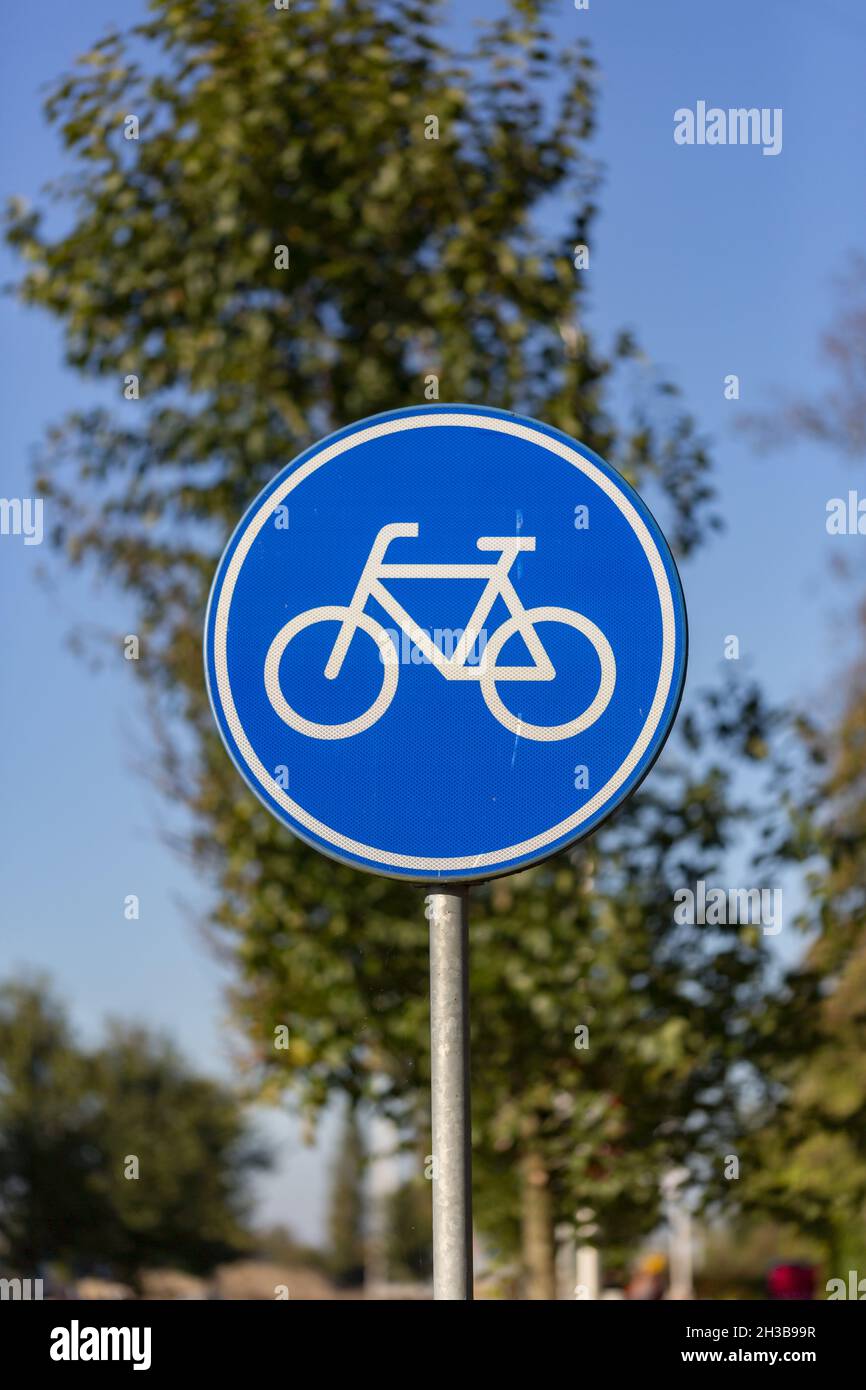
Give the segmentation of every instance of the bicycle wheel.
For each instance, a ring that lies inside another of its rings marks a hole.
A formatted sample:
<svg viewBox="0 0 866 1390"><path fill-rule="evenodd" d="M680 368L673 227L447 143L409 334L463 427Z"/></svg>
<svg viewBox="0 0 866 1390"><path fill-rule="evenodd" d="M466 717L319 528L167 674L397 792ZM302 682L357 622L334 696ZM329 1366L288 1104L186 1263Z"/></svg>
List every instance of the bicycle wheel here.
<svg viewBox="0 0 866 1390"><path fill-rule="evenodd" d="M372 638L380 652L383 668L382 686L376 699L367 711L353 720L332 725L317 723L303 717L289 705L280 687L279 670L282 656L289 643L298 633L315 624L325 622L341 623L351 615L346 606L330 606L311 609L296 616L279 631L269 647L264 666L264 682L268 697L276 713L289 727L312 738L325 739L338 739L351 737L369 728L385 713L395 693L399 674L398 654L391 637L381 625L364 612L353 615L352 621Z"/></svg>
<svg viewBox="0 0 866 1390"><path fill-rule="evenodd" d="M514 617L505 620L489 639L484 650L480 683L483 696L492 715L508 730L522 737L538 741L553 741L571 737L591 727L605 710L612 696L616 679L616 663L608 640L596 625L577 611L556 607L537 607L524 611L519 620ZM591 642L599 659L601 672L598 690L590 705L577 717L563 724L546 726L528 723L507 710L496 689L496 661L503 646L528 621L534 627L541 622L558 622L575 628Z"/></svg>

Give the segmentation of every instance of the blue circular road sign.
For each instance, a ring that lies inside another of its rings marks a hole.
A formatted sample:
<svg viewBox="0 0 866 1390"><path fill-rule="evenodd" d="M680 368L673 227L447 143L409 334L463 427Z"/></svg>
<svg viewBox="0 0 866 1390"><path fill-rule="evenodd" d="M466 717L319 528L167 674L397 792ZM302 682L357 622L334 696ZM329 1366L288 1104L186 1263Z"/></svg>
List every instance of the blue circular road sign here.
<svg viewBox="0 0 866 1390"><path fill-rule="evenodd" d="M445 404L394 411L357 422L313 446L286 467L254 501L229 542L216 574L206 619L205 652L209 695L226 747L248 784L280 821L317 849L357 868L412 880L480 880L537 862L590 833L633 791L656 759L674 720L684 681L687 643L685 607L676 568L666 541L647 507L618 473L585 446L537 421L490 408Z"/></svg>

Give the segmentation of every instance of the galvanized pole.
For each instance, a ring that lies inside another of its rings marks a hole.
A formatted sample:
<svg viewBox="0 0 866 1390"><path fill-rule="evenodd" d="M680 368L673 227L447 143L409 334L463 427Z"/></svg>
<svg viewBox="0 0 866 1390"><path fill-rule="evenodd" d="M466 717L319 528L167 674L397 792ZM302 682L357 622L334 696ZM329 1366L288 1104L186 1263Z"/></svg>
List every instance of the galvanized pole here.
<svg viewBox="0 0 866 1390"><path fill-rule="evenodd" d="M468 887L457 885L450 892L429 894L426 913L430 926L431 1050L434 1300L469 1301L473 1295L471 1189L471 1141L470 1118L468 960Z"/></svg>

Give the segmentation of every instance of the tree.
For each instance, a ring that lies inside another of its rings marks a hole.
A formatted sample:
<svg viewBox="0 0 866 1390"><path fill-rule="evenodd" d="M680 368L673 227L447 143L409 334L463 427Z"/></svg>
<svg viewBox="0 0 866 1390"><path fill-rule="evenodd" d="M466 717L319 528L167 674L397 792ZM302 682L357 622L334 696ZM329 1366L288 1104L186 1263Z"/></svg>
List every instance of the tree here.
<svg viewBox="0 0 866 1390"><path fill-rule="evenodd" d="M833 384L818 396L801 387L794 396L778 391L773 408L744 416L744 426L764 449L776 449L798 439L814 440L831 446L843 456L856 460L862 458L866 445L866 256L859 252L850 256L847 266L837 279L837 308L833 322L821 337L821 356Z"/></svg>
<svg viewBox="0 0 866 1390"><path fill-rule="evenodd" d="M73 1044L62 1008L46 994L44 984L20 982L0 986L0 1231L3 1261L26 1276L34 1276L41 1262L51 1257L68 1263L81 1252L85 1257L98 1247L105 1232L107 1212L90 1179L98 1159L97 1128L88 1061Z"/></svg>
<svg viewBox="0 0 866 1390"><path fill-rule="evenodd" d="M115 1243L104 1252L114 1265L129 1274L142 1267L176 1266L201 1274L247 1249L249 1209L246 1176L267 1162L265 1154L249 1137L236 1096L222 1085L190 1073L172 1044L140 1027L115 1024L110 1027L106 1042L93 1056L93 1084L100 1101L99 1143L100 1165L91 1182L104 1196L112 1215Z"/></svg>
<svg viewBox="0 0 866 1390"><path fill-rule="evenodd" d="M200 668L200 633L209 583L224 538L257 488L313 437L367 412L420 400L430 371L439 375L442 396L529 410L605 452L631 479L660 480L681 550L695 544L710 501L706 454L668 384L636 366L637 349L625 335L607 357L591 343L581 320L583 289L570 249L589 234L595 177L583 147L593 128L591 61L581 46L566 48L522 2L484 33L469 60L461 63L435 36L436 7L355 1L297 4L288 17L248 0L158 0L152 22L100 40L46 102L77 170L68 193L73 226L53 236L40 213L13 206L7 236L32 265L19 286L21 298L58 316L70 365L123 391L125 374L139 375L141 399L73 415L53 432L38 480L57 519L53 537L71 560L99 562L136 602L144 655L137 668L151 683L165 729L179 716L196 736L190 760L166 748L168 788L192 807L199 829L193 848L217 872L224 893L216 924L236 951L241 977L235 1000L262 1052L317 1107L333 1088L359 1095L384 1070L397 1094L412 1075L400 1058L417 1043L424 1008L425 944L414 891L329 865L285 835L241 788L212 728ZM567 189L575 212L560 236L540 235L532 221L541 202ZM604 401L626 369L636 407L628 425L616 426ZM292 1048L274 1052L273 1028L291 1022ZM123 112L137 113L141 138L125 141ZM274 247L289 240L291 269L274 268ZM438 117L439 140L425 139L427 113Z"/></svg>
<svg viewBox="0 0 866 1390"><path fill-rule="evenodd" d="M56 428L43 459L38 483L55 518L54 539L73 562L95 561L130 595L145 655L136 668L147 680L160 732L183 725L192 736L162 742L165 788L193 811L193 851L222 888L213 926L238 965L233 1004L250 1037L264 1093L289 1086L312 1114L336 1091L414 1124L427 1078L427 942L416 890L330 864L287 835L240 785L212 727L200 666L200 635L208 588L221 545L248 501L287 459L322 433L362 415L419 401L428 393L529 412L573 434L608 457L633 482L658 488L676 546L685 555L713 525L707 455L672 386L652 373L627 333L606 354L586 331L584 273L574 267L574 247L592 244L596 175L585 148L594 126L593 64L585 48L545 28L546 4L514 0L464 59L449 51L436 30L437 8L369 0L296 4L289 16L248 0L156 0L151 22L100 40L46 102L76 170L66 195L71 225L56 233L40 213L13 206L7 236L30 263L19 294L59 318L71 366L115 386L119 408L77 412ZM510 926L527 968L499 962L475 971L479 1018L496 1020L478 992L510 988L525 1015L534 978L556 991L524 946L523 921L568 900L557 932L590 923L586 903L571 903L583 873L562 865L525 879ZM573 210L550 228L555 194ZM272 1046L280 1026L290 1027L291 1047ZM611 401L634 401L630 413L613 418ZM521 1076L550 1051L524 1054ZM529 1038L535 1048L544 1009L539 1004ZM129 112L138 118L138 139L126 139Z"/></svg>
<svg viewBox="0 0 866 1390"><path fill-rule="evenodd" d="M106 1265L131 1280L141 1268L168 1265L202 1273L245 1247L245 1179L251 1168L265 1161L247 1138L237 1101L224 1087L191 1074L169 1044L139 1028L113 1026L103 1047L87 1053L75 1044L62 1010L43 984L10 983L0 987L0 1230L5 1246L4 1258L13 1267L31 1275L43 1261L55 1261L80 1270Z"/></svg>
<svg viewBox="0 0 866 1390"><path fill-rule="evenodd" d="M780 855L808 867L806 902L800 922L809 942L804 959L791 976L811 983L818 998L811 1013L800 1019L806 1035L800 1056L775 1069L783 1094L772 1114L751 1125L745 1159L745 1204L782 1221L793 1221L825 1249L830 1275L843 1276L866 1259L866 1013L866 915L863 891L866 857L866 665L862 661L853 675L843 715L824 729L804 728L817 773L796 801L788 839L779 846Z"/></svg>
<svg viewBox="0 0 866 1390"><path fill-rule="evenodd" d="M267 1263L315 1270L326 1274L328 1265L327 1254L317 1246L312 1246L296 1239L292 1231L281 1224L255 1232L252 1239L251 1254Z"/></svg>
<svg viewBox="0 0 866 1390"><path fill-rule="evenodd" d="M343 1128L332 1172L328 1221L329 1237L330 1272L338 1284L346 1286L358 1286L363 1283L365 1266L364 1239L364 1150L355 1107L349 1103L346 1110Z"/></svg>
<svg viewBox="0 0 866 1390"><path fill-rule="evenodd" d="M838 686L842 696L827 702L820 719L800 719L801 742L812 771L790 798L789 826L774 850L778 859L806 866L808 895L801 922L809 943L798 976L813 981L821 996L816 1017L809 1022L809 1047L780 1073L783 1101L765 1122L754 1125L750 1143L751 1175L744 1192L749 1204L782 1220L793 1220L825 1249L831 1275L839 1277L866 1260L866 1016L863 1003L866 986L866 733L866 606L860 598L859 629L861 637L852 668ZM866 443L866 257L853 255L838 282L838 303L833 322L821 339L822 356L829 371L829 388L817 397L802 389L746 423L760 446L770 449L801 438L827 444L847 460L861 461Z"/></svg>
<svg viewBox="0 0 866 1390"><path fill-rule="evenodd" d="M385 1258L389 1279L398 1282L426 1282L432 1280L432 1215L430 1197L430 1184L423 1177L415 1176L403 1182L387 1195L384 1208L385 1222Z"/></svg>
<svg viewBox="0 0 866 1390"><path fill-rule="evenodd" d="M777 984L759 924L742 923L717 931L674 919L675 893L684 886L724 881L725 855L745 817L759 843L783 816L765 791L746 804L735 787L734 768L767 765L779 723L754 691L731 687L712 694L683 718L677 745L642 791L585 847L491 886L473 936L474 1127L480 1172L478 1220L504 1255L520 1249L530 1297L553 1297L554 1229L561 1221L574 1225L576 1208L591 1209L598 1240L610 1257L619 1258L659 1222L661 1178L673 1167L685 1166L710 1203L723 1201L724 1156L739 1149L750 1107L774 1107L773 1073L807 1044L801 1030L810 987L807 979Z"/></svg>

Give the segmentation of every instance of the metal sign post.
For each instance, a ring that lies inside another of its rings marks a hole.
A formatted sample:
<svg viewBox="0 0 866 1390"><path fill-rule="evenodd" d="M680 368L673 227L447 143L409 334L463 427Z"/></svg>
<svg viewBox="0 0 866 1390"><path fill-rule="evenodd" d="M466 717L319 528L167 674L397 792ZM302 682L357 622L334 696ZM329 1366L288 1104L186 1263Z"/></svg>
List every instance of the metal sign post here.
<svg viewBox="0 0 866 1390"><path fill-rule="evenodd" d="M469 1001L468 992L468 888L457 886L450 892L430 894L426 901L430 930L431 1071L434 1300L470 1301L473 1296L472 1239Z"/></svg>
<svg viewBox="0 0 866 1390"><path fill-rule="evenodd" d="M344 427L291 460L251 504L226 547L214 580L205 626L205 668L210 699L225 746L248 785L273 815L306 844L357 870L429 885L436 1299L472 1298L467 968L467 884L536 865L591 833L635 790L658 756L676 715L685 677L687 638L685 607L675 564L662 532L642 500L616 470L584 445L539 421L483 406L445 403L394 410Z"/></svg>

